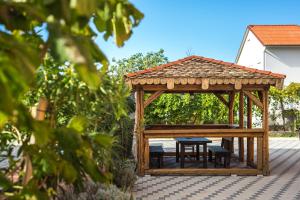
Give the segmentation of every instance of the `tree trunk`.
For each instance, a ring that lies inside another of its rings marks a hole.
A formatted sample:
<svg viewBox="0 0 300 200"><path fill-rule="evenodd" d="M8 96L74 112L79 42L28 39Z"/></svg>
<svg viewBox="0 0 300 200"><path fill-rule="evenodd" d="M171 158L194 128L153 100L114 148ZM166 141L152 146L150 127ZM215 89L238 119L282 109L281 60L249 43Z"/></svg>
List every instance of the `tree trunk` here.
<svg viewBox="0 0 300 200"><path fill-rule="evenodd" d="M283 130L286 131L286 123L284 113L284 107L283 100L281 97L279 101L280 101L281 117L282 115L283 125Z"/></svg>
<svg viewBox="0 0 300 200"><path fill-rule="evenodd" d="M34 118L37 120L41 121L45 119L45 115L48 104L47 100L44 98L40 98L38 106L37 106L35 114L33 111ZM25 163L24 170L24 174L23 185L25 185L29 182L32 177L32 172L33 172L31 159L29 155L27 154L24 155L24 159ZM35 141L35 140L32 134L30 141L30 143L34 143Z"/></svg>

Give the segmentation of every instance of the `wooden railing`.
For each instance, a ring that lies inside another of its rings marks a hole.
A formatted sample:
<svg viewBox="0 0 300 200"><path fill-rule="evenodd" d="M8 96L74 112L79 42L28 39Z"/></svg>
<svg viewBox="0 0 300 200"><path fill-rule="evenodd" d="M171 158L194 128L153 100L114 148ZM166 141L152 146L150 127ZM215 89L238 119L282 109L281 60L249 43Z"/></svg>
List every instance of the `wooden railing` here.
<svg viewBox="0 0 300 200"><path fill-rule="evenodd" d="M183 137L263 137L264 131L263 129L192 129L188 128L186 129L149 129L151 130L145 129L144 132L144 136L147 138L162 138Z"/></svg>

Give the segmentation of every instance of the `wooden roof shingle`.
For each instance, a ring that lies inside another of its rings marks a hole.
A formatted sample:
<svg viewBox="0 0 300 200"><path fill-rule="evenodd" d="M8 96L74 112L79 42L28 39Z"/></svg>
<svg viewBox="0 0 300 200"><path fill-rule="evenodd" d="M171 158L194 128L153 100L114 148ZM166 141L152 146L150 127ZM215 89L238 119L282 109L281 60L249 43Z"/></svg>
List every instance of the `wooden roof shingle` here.
<svg viewBox="0 0 300 200"><path fill-rule="evenodd" d="M282 85L285 75L281 74L273 73L269 71L255 69L238 65L236 64L199 56L190 56L179 60L155 67L144 70L139 71L125 75L127 81L134 85L141 84L141 85L148 84L166 84L167 81L173 80L173 84L201 84L204 80L205 82L209 81L209 84L214 84L216 81L219 84L235 84L236 82L240 82L243 84L248 84L249 82L256 84Z"/></svg>

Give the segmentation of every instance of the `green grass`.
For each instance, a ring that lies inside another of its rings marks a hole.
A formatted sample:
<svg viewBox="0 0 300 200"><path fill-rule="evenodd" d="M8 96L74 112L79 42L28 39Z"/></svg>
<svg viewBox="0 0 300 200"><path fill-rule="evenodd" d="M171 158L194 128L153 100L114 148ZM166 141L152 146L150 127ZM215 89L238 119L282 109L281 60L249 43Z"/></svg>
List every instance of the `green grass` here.
<svg viewBox="0 0 300 200"><path fill-rule="evenodd" d="M299 133L297 132L269 132L269 136L272 137L299 137Z"/></svg>

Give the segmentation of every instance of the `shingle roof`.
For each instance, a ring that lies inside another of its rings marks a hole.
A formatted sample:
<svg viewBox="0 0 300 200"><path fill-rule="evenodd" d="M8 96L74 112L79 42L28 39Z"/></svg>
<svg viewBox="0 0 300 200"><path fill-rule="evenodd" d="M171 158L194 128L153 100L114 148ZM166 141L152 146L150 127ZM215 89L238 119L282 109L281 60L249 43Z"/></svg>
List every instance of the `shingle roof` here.
<svg viewBox="0 0 300 200"><path fill-rule="evenodd" d="M127 81L134 85L155 84L166 84L166 80L171 80L175 83L172 84L200 84L205 79L209 81L209 84L214 84L218 81L218 84L234 84L243 80L243 84L247 84L251 81L251 84L263 84L276 85L279 81L281 86L286 75L281 74L273 73L269 71L260 70L237 65L236 64L199 56L190 56L179 60L155 67L144 70L139 71L125 75Z"/></svg>
<svg viewBox="0 0 300 200"><path fill-rule="evenodd" d="M199 56L191 56L172 62L166 64L132 73L125 75L129 78L178 78L182 77L189 78L285 78L285 75L281 74L273 73L269 71L255 69L238 65L236 64Z"/></svg>
<svg viewBox="0 0 300 200"><path fill-rule="evenodd" d="M254 35L258 38L263 45L276 45L281 46L300 45L300 26L298 25L250 25L249 24L248 29L252 31Z"/></svg>

